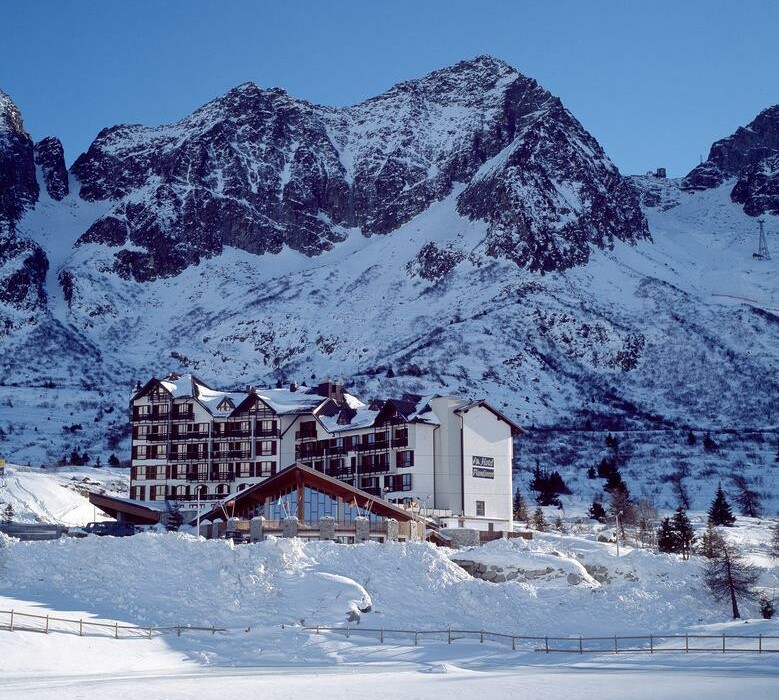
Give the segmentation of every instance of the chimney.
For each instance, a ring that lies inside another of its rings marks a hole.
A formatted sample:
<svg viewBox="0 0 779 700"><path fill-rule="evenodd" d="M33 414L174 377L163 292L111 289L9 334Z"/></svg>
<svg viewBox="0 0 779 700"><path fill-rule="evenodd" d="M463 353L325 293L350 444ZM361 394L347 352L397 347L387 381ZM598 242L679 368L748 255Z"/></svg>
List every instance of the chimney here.
<svg viewBox="0 0 779 700"><path fill-rule="evenodd" d="M334 400L339 404L343 403L344 399L344 388L342 380L337 380L333 382L329 380L319 384L317 388L317 393L322 397Z"/></svg>
<svg viewBox="0 0 779 700"><path fill-rule="evenodd" d="M293 381L293 382L290 383L289 387L289 391L292 392L296 392L297 390L297 383Z"/></svg>

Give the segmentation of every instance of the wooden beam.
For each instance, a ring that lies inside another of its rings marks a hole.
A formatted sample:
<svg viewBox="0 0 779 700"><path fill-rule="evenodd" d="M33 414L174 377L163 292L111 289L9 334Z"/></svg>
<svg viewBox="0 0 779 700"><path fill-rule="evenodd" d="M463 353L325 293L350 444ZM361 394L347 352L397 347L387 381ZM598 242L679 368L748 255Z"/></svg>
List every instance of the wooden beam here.
<svg viewBox="0 0 779 700"><path fill-rule="evenodd" d="M297 517L299 522L304 522L305 518L305 489L303 475L298 469L295 473L296 478L297 504Z"/></svg>

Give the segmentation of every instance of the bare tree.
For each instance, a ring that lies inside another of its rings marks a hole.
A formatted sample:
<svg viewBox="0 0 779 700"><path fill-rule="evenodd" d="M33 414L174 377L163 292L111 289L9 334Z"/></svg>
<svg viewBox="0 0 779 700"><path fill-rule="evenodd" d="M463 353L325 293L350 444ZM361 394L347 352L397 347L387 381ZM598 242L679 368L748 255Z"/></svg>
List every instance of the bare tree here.
<svg viewBox="0 0 779 700"><path fill-rule="evenodd" d="M734 620L740 618L738 599L751 600L756 599L756 594L753 588L759 577L759 569L747 563L734 546L722 540L718 550L714 552L715 556L709 560L705 567L703 580L705 586L715 600L719 601L729 599Z"/></svg>

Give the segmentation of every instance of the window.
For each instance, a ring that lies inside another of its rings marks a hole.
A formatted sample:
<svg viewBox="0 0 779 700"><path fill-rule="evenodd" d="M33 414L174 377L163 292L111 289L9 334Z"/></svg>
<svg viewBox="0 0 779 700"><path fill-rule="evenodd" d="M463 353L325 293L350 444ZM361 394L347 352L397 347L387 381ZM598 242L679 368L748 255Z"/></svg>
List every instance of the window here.
<svg viewBox="0 0 779 700"><path fill-rule="evenodd" d="M317 433L316 426L316 421L305 421L300 423L299 438L311 438L316 437Z"/></svg>
<svg viewBox="0 0 779 700"><path fill-rule="evenodd" d="M237 471L239 477L247 478L253 476L252 471L252 464L249 462L239 462Z"/></svg>
<svg viewBox="0 0 779 700"><path fill-rule="evenodd" d="M485 502L483 501L477 500L476 503L476 515L479 516L485 516Z"/></svg>
<svg viewBox="0 0 779 700"><path fill-rule="evenodd" d="M379 489L379 477L365 477L360 480L362 485L359 487L368 492L375 491Z"/></svg>
<svg viewBox="0 0 779 700"><path fill-rule="evenodd" d="M276 431L276 422L272 420L260 420L257 425L257 429L258 435L262 436L271 435L275 435Z"/></svg>
<svg viewBox="0 0 779 700"><path fill-rule="evenodd" d="M270 461L260 461L257 466L257 475L261 477L267 477L272 476L275 472L275 463Z"/></svg>
<svg viewBox="0 0 779 700"><path fill-rule="evenodd" d="M399 451L396 456L396 468L406 468L414 466L414 454L413 450L407 450L405 451Z"/></svg>
<svg viewBox="0 0 779 700"><path fill-rule="evenodd" d="M412 474L397 474L393 475L384 476L384 486L389 492L408 491L412 490Z"/></svg>
<svg viewBox="0 0 779 700"><path fill-rule="evenodd" d="M145 477L145 467L138 466L134 466L131 470L131 476L132 480L143 480Z"/></svg>
<svg viewBox="0 0 779 700"><path fill-rule="evenodd" d="M257 443L257 454L264 456L276 455L276 445L275 441L265 440L267 441L261 441Z"/></svg>
<svg viewBox="0 0 779 700"><path fill-rule="evenodd" d="M165 485L158 485L150 487L150 500L165 500Z"/></svg>

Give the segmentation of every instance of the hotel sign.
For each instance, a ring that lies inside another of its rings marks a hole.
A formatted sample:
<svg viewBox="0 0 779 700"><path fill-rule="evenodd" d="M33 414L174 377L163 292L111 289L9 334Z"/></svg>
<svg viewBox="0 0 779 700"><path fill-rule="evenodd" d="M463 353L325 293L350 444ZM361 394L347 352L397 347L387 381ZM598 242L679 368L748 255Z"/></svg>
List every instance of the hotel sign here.
<svg viewBox="0 0 779 700"><path fill-rule="evenodd" d="M472 476L478 478L483 478L494 479L494 458L474 455L472 458Z"/></svg>

